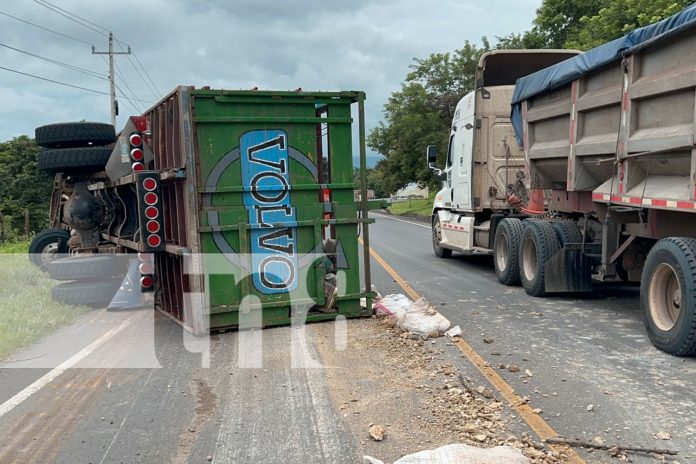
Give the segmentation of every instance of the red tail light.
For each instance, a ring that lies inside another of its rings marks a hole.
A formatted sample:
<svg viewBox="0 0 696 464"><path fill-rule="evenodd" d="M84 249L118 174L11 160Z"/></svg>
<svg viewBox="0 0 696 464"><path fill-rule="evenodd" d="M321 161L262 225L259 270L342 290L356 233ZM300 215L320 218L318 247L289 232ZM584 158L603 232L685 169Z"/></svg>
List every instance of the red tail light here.
<svg viewBox="0 0 696 464"><path fill-rule="evenodd" d="M144 262L151 262L152 258L152 253L138 252L138 257L139 261Z"/></svg>
<svg viewBox="0 0 696 464"><path fill-rule="evenodd" d="M153 274L154 270L152 264L148 263L141 263L139 266L139 272L142 274Z"/></svg>
<svg viewBox="0 0 696 464"><path fill-rule="evenodd" d="M145 288L149 288L153 286L154 281L152 277L153 276L145 275L140 278L140 283L141 287Z"/></svg>
<svg viewBox="0 0 696 464"><path fill-rule="evenodd" d="M134 172L138 172L144 170L144 166L142 163L138 162L134 162L131 167Z"/></svg>
<svg viewBox="0 0 696 464"><path fill-rule="evenodd" d="M137 133L132 133L129 137L129 142L132 146L137 147L142 145L143 140L141 135Z"/></svg>
<svg viewBox="0 0 696 464"><path fill-rule="evenodd" d="M157 235L151 235L147 237L147 242L149 246L155 248L155 247L159 247L161 243L161 238Z"/></svg>
<svg viewBox="0 0 696 464"><path fill-rule="evenodd" d="M158 195L152 192L149 192L144 195L143 199L146 204L151 206L156 204L158 200Z"/></svg>
<svg viewBox="0 0 696 464"><path fill-rule="evenodd" d="M152 178L146 178L143 182L143 186L146 190L151 191L157 188L157 182Z"/></svg>
<svg viewBox="0 0 696 464"><path fill-rule="evenodd" d="M130 155L132 159L136 161L140 161L143 159L144 155L142 150L138 148L135 148L131 150Z"/></svg>
<svg viewBox="0 0 696 464"><path fill-rule="evenodd" d="M160 228L160 223L154 220L149 220L146 225L148 232L155 234L155 233L159 232Z"/></svg>
<svg viewBox="0 0 696 464"><path fill-rule="evenodd" d="M153 206L150 206L145 209L145 216L149 219L155 219L159 216L159 212L158 209Z"/></svg>

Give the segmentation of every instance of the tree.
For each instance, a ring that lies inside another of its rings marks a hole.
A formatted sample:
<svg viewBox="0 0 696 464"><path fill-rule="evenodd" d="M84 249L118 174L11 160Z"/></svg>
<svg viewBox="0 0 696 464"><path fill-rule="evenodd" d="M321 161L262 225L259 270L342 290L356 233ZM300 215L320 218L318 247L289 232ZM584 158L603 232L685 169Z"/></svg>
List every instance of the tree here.
<svg viewBox="0 0 696 464"><path fill-rule="evenodd" d="M692 2L685 0L613 0L603 2L604 6L596 12L582 16L580 20L580 26L572 34L567 37L565 44L566 48L575 48L586 50L620 37L639 27L648 25L666 18L680 11Z"/></svg>
<svg viewBox="0 0 696 464"><path fill-rule="evenodd" d="M53 185L52 178L38 169L36 158L39 150L33 140L26 136L21 136L0 144L0 212L5 218L5 234L10 237L21 235L24 230L24 211L28 209L30 216L30 226L32 231L40 231L48 226L48 209Z"/></svg>
<svg viewBox="0 0 696 464"><path fill-rule="evenodd" d="M435 145L443 162L446 151L450 125L457 103L461 97L475 88L475 73L480 55L491 48L487 40L483 37L483 46L478 46L467 41L462 48L451 53L435 53L424 59L415 58L399 91L392 93L384 108L384 121L370 131L366 144L386 158L376 165L385 194L391 194L412 182L436 187L439 183L425 163L425 150L428 145Z"/></svg>
<svg viewBox="0 0 696 464"><path fill-rule="evenodd" d="M512 33L503 37L498 37L498 48L568 48L565 43L578 32L582 17L596 15L605 3L610 3L614 0L544 0L542 4L537 10L532 29L522 33Z"/></svg>

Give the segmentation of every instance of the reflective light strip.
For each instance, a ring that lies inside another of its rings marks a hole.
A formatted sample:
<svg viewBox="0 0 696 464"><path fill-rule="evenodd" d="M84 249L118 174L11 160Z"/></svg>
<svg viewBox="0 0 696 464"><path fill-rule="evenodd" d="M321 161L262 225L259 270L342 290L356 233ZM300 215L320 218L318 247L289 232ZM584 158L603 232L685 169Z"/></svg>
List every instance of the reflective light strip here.
<svg viewBox="0 0 696 464"><path fill-rule="evenodd" d="M666 208L681 209L696 209L696 202L690 201L673 200L635 197L622 195L613 195L597 193L592 193L592 200L598 202L610 202L631 205L650 206Z"/></svg>
<svg viewBox="0 0 696 464"><path fill-rule="evenodd" d="M448 223L443 223L441 228L453 230L458 230L462 231L466 230L466 228L462 226L459 226Z"/></svg>

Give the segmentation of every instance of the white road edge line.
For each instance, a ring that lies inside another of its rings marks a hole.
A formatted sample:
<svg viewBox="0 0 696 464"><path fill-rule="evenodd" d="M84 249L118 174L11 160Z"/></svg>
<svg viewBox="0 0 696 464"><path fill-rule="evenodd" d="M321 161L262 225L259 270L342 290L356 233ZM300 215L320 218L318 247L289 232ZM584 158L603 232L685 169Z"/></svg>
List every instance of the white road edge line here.
<svg viewBox="0 0 696 464"><path fill-rule="evenodd" d="M369 213L375 216L386 218L396 221L402 222L417 226L426 228L431 229L431 227L427 225L414 222L401 219L398 219L391 216L377 213Z"/></svg>
<svg viewBox="0 0 696 464"><path fill-rule="evenodd" d="M122 321L119 325L113 328L71 357L52 370L47 373L3 403L0 407L0 418L22 403L32 395L54 380L67 370L72 367L85 358L110 339L127 327L140 314L135 314Z"/></svg>

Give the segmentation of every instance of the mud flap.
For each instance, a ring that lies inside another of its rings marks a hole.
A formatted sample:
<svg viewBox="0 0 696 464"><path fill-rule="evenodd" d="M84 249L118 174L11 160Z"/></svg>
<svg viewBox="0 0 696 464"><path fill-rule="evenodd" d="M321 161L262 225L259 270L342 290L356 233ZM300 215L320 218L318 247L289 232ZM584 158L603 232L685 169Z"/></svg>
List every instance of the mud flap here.
<svg viewBox="0 0 696 464"><path fill-rule="evenodd" d="M588 292L592 291L592 260L579 248L582 245L568 244L553 256L545 265L545 292Z"/></svg>
<svg viewBox="0 0 696 464"><path fill-rule="evenodd" d="M128 271L119 289L112 299L106 310L121 310L139 308L146 306L145 293L141 291L139 283L140 274L138 268L140 263L138 259L130 259Z"/></svg>

